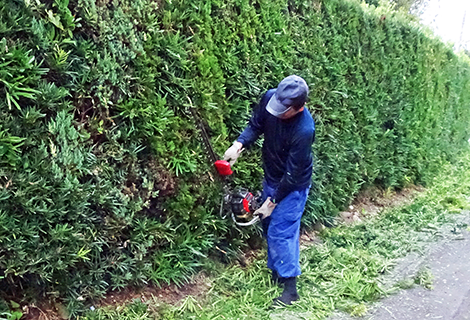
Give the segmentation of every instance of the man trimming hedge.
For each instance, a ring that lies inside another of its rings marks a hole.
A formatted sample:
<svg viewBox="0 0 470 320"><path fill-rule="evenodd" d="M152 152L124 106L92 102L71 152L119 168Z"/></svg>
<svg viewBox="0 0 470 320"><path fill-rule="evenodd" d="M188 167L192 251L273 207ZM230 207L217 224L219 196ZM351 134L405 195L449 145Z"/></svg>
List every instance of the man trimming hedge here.
<svg viewBox="0 0 470 320"><path fill-rule="evenodd" d="M242 152L243 148L249 147L260 135L264 133L264 140L262 152L264 175L263 188L263 205L254 213L261 216L264 233L268 246L268 256L267 267L271 269L274 283L284 283L284 290L281 296L273 300L275 304L279 303L290 304L299 298L296 287L296 277L301 274L299 262L299 236L300 222L306 202L311 183L313 161L312 160L312 146L315 135L315 127L313 118L305 106L309 91L306 81L299 76L291 75L282 80L276 89L271 89L267 91L254 111L248 125L231 147L224 153L224 159L229 160L232 166Z"/></svg>

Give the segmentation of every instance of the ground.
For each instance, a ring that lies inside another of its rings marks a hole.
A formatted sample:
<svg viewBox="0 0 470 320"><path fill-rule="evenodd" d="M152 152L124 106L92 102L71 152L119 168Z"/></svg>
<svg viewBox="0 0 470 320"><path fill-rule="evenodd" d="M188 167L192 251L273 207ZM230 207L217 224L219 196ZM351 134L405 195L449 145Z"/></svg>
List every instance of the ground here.
<svg viewBox="0 0 470 320"><path fill-rule="evenodd" d="M439 319L446 320L465 320L470 319L470 237L469 228L458 231L449 227L444 227L439 231L443 237L436 243L430 244L420 253L413 253L400 260L389 280L391 282L401 281L405 289L382 300L371 308L372 309L364 316L357 319L343 313L338 313L328 319L331 320L362 319L397 320ZM470 211L463 211L458 218L461 225L470 225Z"/></svg>
<svg viewBox="0 0 470 320"><path fill-rule="evenodd" d="M106 306L120 306L138 300L144 302L152 300L171 305L176 305L188 296L196 298L200 298L211 286L210 280L202 271L189 283L181 287L179 287L173 284L169 285L165 285L160 288L155 286L149 286L142 288L137 288L129 287L119 291L114 291L109 293L101 300L96 302L91 308L95 309ZM23 311L25 315L25 320L61 320L67 318L67 313L63 305L57 304L53 305L49 303L44 303L40 305L31 305L23 307Z"/></svg>
<svg viewBox="0 0 470 320"><path fill-rule="evenodd" d="M142 288L135 288L131 287L118 291L111 292L102 299L94 304L91 308L97 308L105 306L118 306L138 300L144 302L151 300L172 305L179 305L186 297L191 296L197 299L202 299L211 286L211 281L202 271L189 283L181 287L172 284L161 287L149 286ZM385 191L374 189L367 190L358 195L349 207L349 210L341 213L337 222L352 223L361 219L366 219L376 215L383 209L403 205L412 201L415 195L423 191L423 187L413 186L397 192ZM60 304L41 303L43 304L33 304L23 307L23 312L26 320L58 320L67 318L67 313L64 306ZM314 245L320 241L316 234L323 226L317 225L315 229L308 232L304 231L301 236L301 247L305 248L309 246ZM245 252L243 261L251 262L256 253L252 251Z"/></svg>
<svg viewBox="0 0 470 320"><path fill-rule="evenodd" d="M404 288L409 289L396 292L375 305L363 307L370 310L360 319L397 319L401 320L414 319L448 319L459 320L470 319L470 268L467 267L470 255L467 249L470 244L470 233L463 228L463 232L448 225L435 232L443 235L437 243L426 243L421 253L413 253L402 259L384 281L393 283L395 289L397 281ZM132 288L110 293L103 299L95 303L91 308L99 308L105 306L121 306L136 300L153 304L162 303L177 306L192 297L194 302L202 310L198 302L204 301L205 295L212 286L211 278L200 272L189 284L179 288L173 284L159 288L150 286L138 289ZM410 202L425 189L418 187L411 187L398 192L370 190L363 193L349 206L348 211L341 212L338 223L355 223L379 215L382 209L405 205ZM40 308L36 306L29 306L24 309L27 319L53 320L66 318L66 313L61 305L45 305ZM299 312L287 310L279 310L270 314L270 319L309 319L313 316L308 312ZM316 231L302 233L300 245L304 248L315 245L321 241L316 235ZM470 211L464 211L459 217L461 225L470 225ZM349 314L336 313L329 320L352 319ZM246 261L251 262L255 252L247 252ZM325 228L321 225L316 225L317 230Z"/></svg>

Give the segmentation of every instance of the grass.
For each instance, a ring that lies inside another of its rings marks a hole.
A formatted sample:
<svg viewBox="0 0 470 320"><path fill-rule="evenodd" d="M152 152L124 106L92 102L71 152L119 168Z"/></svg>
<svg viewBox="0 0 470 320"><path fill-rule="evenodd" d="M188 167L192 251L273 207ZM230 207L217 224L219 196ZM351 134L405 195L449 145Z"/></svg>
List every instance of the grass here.
<svg viewBox="0 0 470 320"><path fill-rule="evenodd" d="M425 268L421 270L416 274L414 281L416 284L420 285L429 290L433 289L434 276L431 271L431 270Z"/></svg>
<svg viewBox="0 0 470 320"><path fill-rule="evenodd" d="M454 219L455 215L470 206L470 156L466 155L452 165L445 165L430 187L412 203L393 209L386 210L376 217L364 222L350 226L341 225L335 228L326 229L321 233L322 243L308 247L301 252L301 265L303 274L299 277L299 292L302 299L295 305L280 309L270 309L272 299L280 294L281 289L270 284L268 270L265 265L265 251L260 252L254 262L247 268L236 266L223 267L215 264L209 265L212 285L204 300L198 301L189 296L178 306L163 306L156 300L145 303L138 302L115 309L101 309L88 313L84 318L88 320L118 319L285 319L289 313L296 315L297 319L323 319L336 309L343 310L355 316L366 314L368 303L384 297L400 288L409 288L415 283L431 289L433 277L429 270L421 269L410 282L399 281L392 286L385 286L383 281L394 266L397 258L404 256L411 252L418 252L431 242L446 235L442 225L453 226L452 233L459 229L466 229L468 225L458 224Z"/></svg>

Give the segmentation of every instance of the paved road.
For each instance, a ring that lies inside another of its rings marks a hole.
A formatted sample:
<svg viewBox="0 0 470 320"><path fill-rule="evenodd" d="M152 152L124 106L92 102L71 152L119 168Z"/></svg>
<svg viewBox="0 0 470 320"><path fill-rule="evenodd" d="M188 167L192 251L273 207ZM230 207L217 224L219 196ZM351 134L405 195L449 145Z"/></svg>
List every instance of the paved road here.
<svg viewBox="0 0 470 320"><path fill-rule="evenodd" d="M449 229L445 232L448 236L436 243L430 245L423 255L414 254L402 259L396 268L399 275L403 278L407 278L424 268L429 268L434 278L432 291L420 286L401 291L380 301L366 316L359 318L352 318L347 315L339 313L332 316L328 320L353 319L402 320L440 319L445 320L470 320L470 232L464 227L463 231L456 234ZM467 211L462 218L461 223L469 223L470 215Z"/></svg>

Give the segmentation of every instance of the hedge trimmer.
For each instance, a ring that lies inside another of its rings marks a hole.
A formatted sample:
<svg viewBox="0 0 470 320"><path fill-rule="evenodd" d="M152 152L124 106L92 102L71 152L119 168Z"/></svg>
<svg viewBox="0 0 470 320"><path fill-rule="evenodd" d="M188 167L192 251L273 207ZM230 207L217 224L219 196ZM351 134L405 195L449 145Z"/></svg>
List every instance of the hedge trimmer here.
<svg viewBox="0 0 470 320"><path fill-rule="evenodd" d="M207 132L204 124L196 109L193 107L191 99L187 97L190 103L190 108L192 115L201 134L202 139L210 161L215 167L218 177L222 184L223 194L220 210L220 216L225 219L229 213L234 223L239 226L249 226L256 223L261 219L257 214L255 217L254 213L262 204L262 199L261 194L259 191L254 194L243 188L238 188L231 190L227 182L228 178L233 172L229 162L224 160L220 160L214 151L210 142L209 136Z"/></svg>

